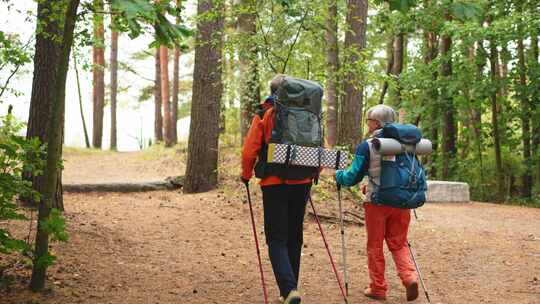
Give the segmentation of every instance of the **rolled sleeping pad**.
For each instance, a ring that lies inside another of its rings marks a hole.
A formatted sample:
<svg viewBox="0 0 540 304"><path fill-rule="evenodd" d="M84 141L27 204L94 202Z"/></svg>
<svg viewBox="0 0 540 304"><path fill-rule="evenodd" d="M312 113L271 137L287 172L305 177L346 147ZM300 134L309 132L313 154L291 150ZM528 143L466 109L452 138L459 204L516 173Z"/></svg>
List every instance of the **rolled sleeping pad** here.
<svg viewBox="0 0 540 304"><path fill-rule="evenodd" d="M395 155L400 154L405 152L414 153L418 155L424 155L432 153L432 144L430 140L422 138L416 145L411 145L403 144L396 140L391 138L374 138L372 141L373 146L377 152L383 155Z"/></svg>

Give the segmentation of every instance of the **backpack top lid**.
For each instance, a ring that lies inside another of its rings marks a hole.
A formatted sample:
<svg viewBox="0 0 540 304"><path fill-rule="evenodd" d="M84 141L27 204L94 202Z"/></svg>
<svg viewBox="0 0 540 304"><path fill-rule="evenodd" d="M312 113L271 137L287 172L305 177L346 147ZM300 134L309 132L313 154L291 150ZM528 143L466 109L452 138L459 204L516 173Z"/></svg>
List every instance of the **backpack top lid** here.
<svg viewBox="0 0 540 304"><path fill-rule="evenodd" d="M276 93L278 102L286 106L303 108L317 115L320 115L322 107L322 103L323 89L319 84L313 81L301 79L289 76L286 76L280 85Z"/></svg>
<svg viewBox="0 0 540 304"><path fill-rule="evenodd" d="M418 143L422 138L422 134L419 128L414 125L410 124L390 123L383 126L382 131L381 137L386 138L392 138L402 143L407 144L414 145Z"/></svg>

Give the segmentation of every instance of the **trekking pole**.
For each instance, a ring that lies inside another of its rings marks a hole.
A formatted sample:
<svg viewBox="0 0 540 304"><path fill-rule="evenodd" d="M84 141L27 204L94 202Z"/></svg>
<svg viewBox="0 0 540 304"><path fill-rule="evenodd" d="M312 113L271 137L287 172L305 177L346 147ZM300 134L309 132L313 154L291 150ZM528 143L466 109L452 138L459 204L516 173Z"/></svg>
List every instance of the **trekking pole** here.
<svg viewBox="0 0 540 304"><path fill-rule="evenodd" d="M420 279L421 284L424 291L424 293L429 304L430 303L430 298L423 279L418 265L415 258L412 247L409 241L407 239L407 243L409 250L411 256L417 272Z"/></svg>
<svg viewBox="0 0 540 304"><path fill-rule="evenodd" d="M308 196L312 210L316 220L320 232L327 251L330 261L333 270L337 280L340 289L345 302L346 303L348 303L347 297L337 270L332 256L324 233L318 216L311 198L311 197L310 193Z"/></svg>
<svg viewBox="0 0 540 304"><path fill-rule="evenodd" d="M347 270L346 249L345 239L344 226L344 222L342 209L341 192L341 185L337 183L336 183L338 199L339 204L340 224L340 228L342 247L342 256L343 270L343 274L345 285L345 290L347 297L348 295L348 279Z"/></svg>
<svg viewBox="0 0 540 304"><path fill-rule="evenodd" d="M263 291L264 297L264 304L268 304L268 297L265 282L264 276L261 259L259 245L257 235L252 206L250 195L249 184L249 182L245 181L244 182L245 186L246 186L248 201L250 212L252 227L253 232L255 241L257 254L260 273Z"/></svg>

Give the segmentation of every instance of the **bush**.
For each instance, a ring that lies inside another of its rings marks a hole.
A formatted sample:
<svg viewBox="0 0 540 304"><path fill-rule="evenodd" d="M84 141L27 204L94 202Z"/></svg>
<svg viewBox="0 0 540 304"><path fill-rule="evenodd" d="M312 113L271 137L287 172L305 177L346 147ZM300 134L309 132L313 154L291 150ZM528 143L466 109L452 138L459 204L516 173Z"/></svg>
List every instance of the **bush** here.
<svg viewBox="0 0 540 304"><path fill-rule="evenodd" d="M0 223L12 220L26 220L26 218L21 212L15 201L18 196L32 197L39 202L39 194L32 190L31 182L24 180L22 177L23 172L31 172L35 175L41 175L45 164L43 158L44 153L38 139L28 140L17 134L23 128L23 124L16 121L10 113L6 116L0 117ZM30 251L29 245L22 240L14 238L6 228L0 227L0 253L9 253L15 251Z"/></svg>

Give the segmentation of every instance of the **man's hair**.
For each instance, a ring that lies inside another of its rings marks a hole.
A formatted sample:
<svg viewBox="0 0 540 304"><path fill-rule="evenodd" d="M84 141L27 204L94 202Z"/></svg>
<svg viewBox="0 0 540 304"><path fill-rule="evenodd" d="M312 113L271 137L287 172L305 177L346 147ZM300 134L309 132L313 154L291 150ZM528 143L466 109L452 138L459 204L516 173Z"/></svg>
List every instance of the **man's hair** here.
<svg viewBox="0 0 540 304"><path fill-rule="evenodd" d="M395 122L396 116L397 116L395 111L391 107L384 105L378 105L371 107L367 112L367 119L377 120L380 124L382 128L386 123L391 123Z"/></svg>
<svg viewBox="0 0 540 304"><path fill-rule="evenodd" d="M270 90L272 95L274 95L279 87L280 85L287 76L286 74L277 74L270 82Z"/></svg>

